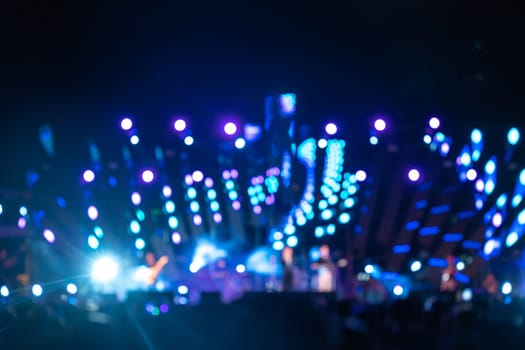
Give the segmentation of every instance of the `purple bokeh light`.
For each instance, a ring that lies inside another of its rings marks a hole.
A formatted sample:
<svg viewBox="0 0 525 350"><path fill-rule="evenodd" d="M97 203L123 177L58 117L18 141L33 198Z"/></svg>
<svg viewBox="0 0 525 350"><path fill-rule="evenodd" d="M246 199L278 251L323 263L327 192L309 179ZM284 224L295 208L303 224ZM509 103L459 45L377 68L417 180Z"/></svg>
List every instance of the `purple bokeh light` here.
<svg viewBox="0 0 525 350"><path fill-rule="evenodd" d="M174 123L174 129L179 132L181 132L185 130L187 126L187 124L185 120L183 119L177 119Z"/></svg>
<svg viewBox="0 0 525 350"><path fill-rule="evenodd" d="M253 212L258 215L261 214L262 210L262 207L259 205L257 205L253 207Z"/></svg>
<svg viewBox="0 0 525 350"><path fill-rule="evenodd" d="M185 183L187 186L191 186L192 185L194 181L192 176L191 174L187 174L184 179Z"/></svg>
<svg viewBox="0 0 525 350"><path fill-rule="evenodd" d="M356 180L360 182L361 182L365 181L367 177L367 173L363 170L359 170L355 172Z"/></svg>
<svg viewBox="0 0 525 350"><path fill-rule="evenodd" d="M214 183L213 179L208 177L209 178L206 178L204 182L206 187L209 188L213 187Z"/></svg>
<svg viewBox="0 0 525 350"><path fill-rule="evenodd" d="M150 183L154 181L155 177L155 176L154 172L150 169L147 169L143 171L141 177L144 183Z"/></svg>
<svg viewBox="0 0 525 350"><path fill-rule="evenodd" d="M375 120L374 124L374 128L378 131L384 131L386 128L386 123L383 118L379 118Z"/></svg>
<svg viewBox="0 0 525 350"><path fill-rule="evenodd" d="M272 194L268 195L265 199L265 204L268 205L273 205L275 202L275 196Z"/></svg>
<svg viewBox="0 0 525 350"><path fill-rule="evenodd" d="M125 131L126 131L130 130L133 126L133 124L132 120L128 117L125 117L121 120L120 125L121 129Z"/></svg>
<svg viewBox="0 0 525 350"><path fill-rule="evenodd" d="M230 171L226 170L225 169L222 173L222 175L223 179L227 180L231 178L231 174Z"/></svg>
<svg viewBox="0 0 525 350"><path fill-rule="evenodd" d="M230 172L231 178L236 179L238 178L239 174L239 172L235 169L234 169L230 170Z"/></svg>
<svg viewBox="0 0 525 350"><path fill-rule="evenodd" d="M202 223L202 217L199 215L194 215L193 218L193 222L196 226L200 226Z"/></svg>
<svg viewBox="0 0 525 350"><path fill-rule="evenodd" d="M232 208L236 211L240 210L241 206L241 203L240 202L236 200L237 201L233 201L232 204Z"/></svg>
<svg viewBox="0 0 525 350"><path fill-rule="evenodd" d="M49 229L45 229L43 232L43 236L46 240L47 241L52 244L53 243L55 242L55 236L54 232Z"/></svg>
<svg viewBox="0 0 525 350"><path fill-rule="evenodd" d="M88 208L87 213L88 217L93 221L97 219L99 215L98 209L95 206L91 205Z"/></svg>
<svg viewBox="0 0 525 350"><path fill-rule="evenodd" d="M166 185L164 187L163 185L162 192L163 196L166 198L170 197L172 194L172 188L170 186Z"/></svg>
<svg viewBox="0 0 525 350"><path fill-rule="evenodd" d="M335 135L337 133L338 129L337 125L335 123L331 122L325 125L325 132L329 135Z"/></svg>
<svg viewBox="0 0 525 350"><path fill-rule="evenodd" d="M478 179L475 184L475 187L476 191L481 192L485 191L484 190L485 185L483 180L482 179Z"/></svg>
<svg viewBox="0 0 525 350"><path fill-rule="evenodd" d="M224 131L226 134L231 136L232 135L236 134L238 128L236 124L232 122L227 122L224 126Z"/></svg>
<svg viewBox="0 0 525 350"><path fill-rule="evenodd" d="M140 193L136 192L133 192L131 195L131 201L133 205L137 206L141 204L141 200L142 200Z"/></svg>
<svg viewBox="0 0 525 350"><path fill-rule="evenodd" d="M27 220L23 217L20 217L18 220L17 224L19 229L23 229L25 228L27 224Z"/></svg>
<svg viewBox="0 0 525 350"><path fill-rule="evenodd" d="M408 173L408 177L410 181L415 182L419 181L421 176L420 171L417 169L410 169Z"/></svg>
<svg viewBox="0 0 525 350"><path fill-rule="evenodd" d="M173 232L171 236L171 239L173 243L177 245L181 243L182 239L182 237L180 233L178 232Z"/></svg>
<svg viewBox="0 0 525 350"><path fill-rule="evenodd" d="M222 215L219 213L214 213L213 218L214 222L217 223L221 223L222 221Z"/></svg>

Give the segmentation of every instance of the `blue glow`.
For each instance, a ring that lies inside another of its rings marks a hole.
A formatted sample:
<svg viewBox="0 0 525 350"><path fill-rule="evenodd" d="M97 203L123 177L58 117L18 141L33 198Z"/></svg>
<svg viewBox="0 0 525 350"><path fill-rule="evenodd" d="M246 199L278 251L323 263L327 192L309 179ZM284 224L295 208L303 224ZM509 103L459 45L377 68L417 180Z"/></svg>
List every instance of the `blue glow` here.
<svg viewBox="0 0 525 350"><path fill-rule="evenodd" d="M347 198L343 203L344 207L346 208L350 208L354 206L355 204L355 199L350 197L351 198Z"/></svg>
<svg viewBox="0 0 525 350"><path fill-rule="evenodd" d="M401 244L403 245L394 245L393 248L393 253L396 254L404 254L410 252L410 245L406 244Z"/></svg>
<svg viewBox="0 0 525 350"><path fill-rule="evenodd" d="M170 201L166 201L164 205L164 210L165 208L166 213L170 214L174 212L176 208L175 205L175 203L173 201L169 200Z"/></svg>
<svg viewBox="0 0 525 350"><path fill-rule="evenodd" d="M419 228L420 225L418 221L412 221L405 224L405 229L409 231L415 230Z"/></svg>
<svg viewBox="0 0 525 350"><path fill-rule="evenodd" d="M285 226L284 231L287 235L290 235L295 233L296 229L294 225L289 224Z"/></svg>
<svg viewBox="0 0 525 350"><path fill-rule="evenodd" d="M179 223L177 218L174 216L170 216L168 219L168 224L171 229L175 229L177 228Z"/></svg>
<svg viewBox="0 0 525 350"><path fill-rule="evenodd" d="M328 199L328 204L333 205L335 205L338 201L339 199L337 195L331 195Z"/></svg>
<svg viewBox="0 0 525 350"><path fill-rule="evenodd" d="M499 196L495 204L500 208L501 208L505 206L507 201L507 195L505 194L503 194Z"/></svg>
<svg viewBox="0 0 525 350"><path fill-rule="evenodd" d="M189 187L187 190L187 195L188 199L195 199L197 195L197 192L195 188L193 187Z"/></svg>
<svg viewBox="0 0 525 350"><path fill-rule="evenodd" d="M234 146L238 149L240 150L244 148L246 144L246 142L244 138L237 138L234 143Z"/></svg>
<svg viewBox="0 0 525 350"><path fill-rule="evenodd" d="M131 232L135 234L138 234L140 232L141 228L140 223L136 220L132 220L130 223L129 227Z"/></svg>
<svg viewBox="0 0 525 350"><path fill-rule="evenodd" d="M512 284L510 282L506 282L502 284L501 290L502 294L507 295L509 295L512 291Z"/></svg>
<svg viewBox="0 0 525 350"><path fill-rule="evenodd" d="M137 145L140 141L139 137L136 135L134 135L130 137L130 143L133 145Z"/></svg>
<svg viewBox="0 0 525 350"><path fill-rule="evenodd" d="M475 216L477 214L473 211L463 211L458 213L457 216L458 219L465 219L470 218Z"/></svg>
<svg viewBox="0 0 525 350"><path fill-rule="evenodd" d="M273 249L276 250L282 250L284 247L284 243L281 241L275 241L272 245Z"/></svg>
<svg viewBox="0 0 525 350"><path fill-rule="evenodd" d="M235 184L232 180L228 180L225 182L225 186L227 190L233 190L235 186Z"/></svg>
<svg viewBox="0 0 525 350"><path fill-rule="evenodd" d="M319 226L317 228L316 226L314 233L317 238L318 238L322 237L325 233L324 228Z"/></svg>
<svg viewBox="0 0 525 350"><path fill-rule="evenodd" d="M442 157L447 156L450 151L450 144L446 142L443 142L440 146L440 153Z"/></svg>
<svg viewBox="0 0 525 350"><path fill-rule="evenodd" d="M520 138L520 133L518 129L514 127L510 129L507 135L507 140L509 144L513 146L517 144L519 142Z"/></svg>
<svg viewBox="0 0 525 350"><path fill-rule="evenodd" d="M280 240L282 240L284 236L282 232L278 231L275 231L273 234L273 239L277 241Z"/></svg>
<svg viewBox="0 0 525 350"><path fill-rule="evenodd" d="M62 208L65 208L67 204L65 199L62 197L58 197L56 201L58 206ZM1 210L0 213L1 215Z"/></svg>
<svg viewBox="0 0 525 350"><path fill-rule="evenodd" d="M347 224L351 219L351 217L349 213L341 213L339 217L339 222L342 224Z"/></svg>
<svg viewBox="0 0 525 350"><path fill-rule="evenodd" d="M209 189L207 192L207 196L209 200L215 200L217 196L217 194L215 190L213 189Z"/></svg>
<svg viewBox="0 0 525 350"><path fill-rule="evenodd" d="M435 235L439 233L439 227L437 226L430 226L426 227L420 228L419 235L424 236L431 235Z"/></svg>
<svg viewBox="0 0 525 350"><path fill-rule="evenodd" d="M235 191L230 191L228 194L229 199L233 201L237 200L238 198L238 193Z"/></svg>
<svg viewBox="0 0 525 350"><path fill-rule="evenodd" d="M437 132L434 137L436 141L440 142L440 143L445 141L445 135L441 132Z"/></svg>
<svg viewBox="0 0 525 350"><path fill-rule="evenodd" d="M439 267L444 268L448 266L448 263L446 259L438 258L430 258L428 261L428 265L434 267Z"/></svg>
<svg viewBox="0 0 525 350"><path fill-rule="evenodd" d="M472 143L477 144L479 144L482 140L482 132L478 129L474 129L471 133L471 139Z"/></svg>
<svg viewBox="0 0 525 350"><path fill-rule="evenodd" d="M511 247L518 241L519 237L518 233L516 232L510 232L506 238L506 245L507 247Z"/></svg>
<svg viewBox="0 0 525 350"><path fill-rule="evenodd" d="M377 145L379 140L378 139L376 136L371 136L369 139L369 143L372 145Z"/></svg>
<svg viewBox="0 0 525 350"><path fill-rule="evenodd" d="M333 224L329 224L326 228L326 233L330 235L333 235L334 234L336 230L336 226Z"/></svg>
<svg viewBox="0 0 525 350"><path fill-rule="evenodd" d="M139 209L136 212L136 216L139 221L144 221L145 219L145 214L143 210Z"/></svg>
<svg viewBox="0 0 525 350"><path fill-rule="evenodd" d="M522 202L523 196L520 194L516 194L513 198L511 204L513 208L516 208Z"/></svg>
<svg viewBox="0 0 525 350"><path fill-rule="evenodd" d="M326 209L321 212L321 218L324 220L329 220L333 217L334 213L333 211L329 209Z"/></svg>
<svg viewBox="0 0 525 350"><path fill-rule="evenodd" d="M97 238L102 238L104 235L103 229L99 226L95 226L93 230L95 235L96 235Z"/></svg>
<svg viewBox="0 0 525 350"><path fill-rule="evenodd" d="M220 207L219 203L218 202L214 200L215 201L210 202L210 209L214 212L218 211Z"/></svg>
<svg viewBox="0 0 525 350"><path fill-rule="evenodd" d="M415 203L415 208L419 210L423 209L424 208L428 205L428 202L427 201L423 199L424 200L420 200Z"/></svg>
<svg viewBox="0 0 525 350"><path fill-rule="evenodd" d="M432 137L429 135L424 135L423 140L424 143L428 145L431 144L432 140Z"/></svg>
<svg viewBox="0 0 525 350"><path fill-rule="evenodd" d="M282 113L285 115L289 115L294 113L296 109L296 95L292 93L288 93L286 94L281 94L279 98L281 114Z"/></svg>
<svg viewBox="0 0 525 350"><path fill-rule="evenodd" d="M146 243L145 243L144 239L141 238L137 238L135 241L135 248L139 250L141 250L145 248Z"/></svg>
<svg viewBox="0 0 525 350"><path fill-rule="evenodd" d="M462 244L464 248L469 249L477 250L481 248L481 242L466 240Z"/></svg>
<svg viewBox="0 0 525 350"><path fill-rule="evenodd" d="M459 282L464 284L468 284L470 281L470 277L464 273L456 272L454 276L454 279Z"/></svg>
<svg viewBox="0 0 525 350"><path fill-rule="evenodd" d="M486 241L484 246L483 249L483 253L488 256L489 255L493 254L494 251L498 249L500 245L499 241L498 241L494 239L489 239L491 240Z"/></svg>
<svg viewBox="0 0 525 350"><path fill-rule="evenodd" d="M494 173L496 170L496 163L494 159L495 158L490 158L492 159L488 160L485 166L485 172L490 175L494 174Z"/></svg>
<svg viewBox="0 0 525 350"><path fill-rule="evenodd" d="M192 145L194 143L194 139L193 137L188 135L184 139L184 143L188 146Z"/></svg>
<svg viewBox="0 0 525 350"><path fill-rule="evenodd" d="M88 238L88 246L92 249L97 249L99 247L100 243L98 239L93 235L89 235Z"/></svg>
<svg viewBox="0 0 525 350"><path fill-rule="evenodd" d="M318 206L319 210L325 210L328 206L328 202L325 200L321 200L318 202Z"/></svg>
<svg viewBox="0 0 525 350"><path fill-rule="evenodd" d="M485 188L484 190L487 195L488 195L492 194L495 188L495 184L493 180L491 179L489 179L485 184Z"/></svg>
<svg viewBox="0 0 525 350"><path fill-rule="evenodd" d="M471 163L471 159L470 154L465 152L464 154L463 152L460 158L460 161L463 166L469 166Z"/></svg>
<svg viewBox="0 0 525 350"><path fill-rule="evenodd" d="M518 215L517 220L520 225L525 225L525 209L523 209Z"/></svg>
<svg viewBox="0 0 525 350"><path fill-rule="evenodd" d="M298 240L296 236L292 236L288 237L288 238L286 242L288 246L292 247L296 247L298 243Z"/></svg>
<svg viewBox="0 0 525 350"><path fill-rule="evenodd" d="M459 233L448 233L443 235L443 241L446 242L458 242L462 240L463 238L463 234Z"/></svg>
<svg viewBox="0 0 525 350"><path fill-rule="evenodd" d="M306 224L307 220L304 216L298 216L296 220L296 224L299 226L304 226Z"/></svg>
<svg viewBox="0 0 525 350"><path fill-rule="evenodd" d="M519 180L521 185L525 186L525 169L523 169L520 173Z"/></svg>
<svg viewBox="0 0 525 350"><path fill-rule="evenodd" d="M430 209L430 213L433 215L437 215L446 213L450 211L451 210L451 206L449 204L446 204L442 205L433 207Z"/></svg>
<svg viewBox="0 0 525 350"><path fill-rule="evenodd" d="M197 201L194 201L190 202L190 209L192 213L195 213L199 211L200 210L200 206L198 202Z"/></svg>

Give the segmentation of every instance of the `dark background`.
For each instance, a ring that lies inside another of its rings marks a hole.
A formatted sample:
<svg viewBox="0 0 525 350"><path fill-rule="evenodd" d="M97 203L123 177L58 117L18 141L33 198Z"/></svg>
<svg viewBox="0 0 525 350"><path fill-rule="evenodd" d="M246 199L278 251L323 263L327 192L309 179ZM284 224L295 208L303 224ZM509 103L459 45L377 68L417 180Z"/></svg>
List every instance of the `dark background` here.
<svg viewBox="0 0 525 350"><path fill-rule="evenodd" d="M523 40L524 28L523 13L509 2L457 1L390 1L306 2L253 4L249 2L180 2L150 3L139 1L79 2L53 1L14 1L0 10L0 162L1 166L0 187L24 187L23 171L40 161L42 155L38 145L38 127L47 122L55 129L57 156L74 159L80 155L87 156L86 138L96 135L101 148L110 147L119 116L126 113L138 117L145 134L168 128L169 118L175 113L187 114L200 128L213 129L224 114L237 115L248 121L262 121L264 95L292 91L298 94L298 117L312 123L330 118L345 120L345 131L364 130L374 115L383 113L400 125L423 123L429 114L438 113L444 118L449 130L477 126L491 128L523 122L523 81L525 77Z"/></svg>

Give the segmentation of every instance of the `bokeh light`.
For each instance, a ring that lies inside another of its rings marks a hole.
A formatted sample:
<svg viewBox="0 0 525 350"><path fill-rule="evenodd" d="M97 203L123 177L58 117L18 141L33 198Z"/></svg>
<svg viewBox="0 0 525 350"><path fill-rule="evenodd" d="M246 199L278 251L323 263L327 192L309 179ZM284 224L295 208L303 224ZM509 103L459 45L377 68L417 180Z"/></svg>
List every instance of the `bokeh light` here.
<svg viewBox="0 0 525 350"><path fill-rule="evenodd" d="M133 126L133 122L129 117L125 117L121 120L120 125L121 129L125 131L126 131L130 130Z"/></svg>
<svg viewBox="0 0 525 350"><path fill-rule="evenodd" d="M435 117L430 118L429 123L430 128L434 129L438 129L440 126L440 119L438 117L434 116Z"/></svg>
<svg viewBox="0 0 525 350"><path fill-rule="evenodd" d="M179 132L184 131L186 129L187 125L186 121L183 119L177 119L174 123L174 129Z"/></svg>
<svg viewBox="0 0 525 350"><path fill-rule="evenodd" d="M149 169L147 169L143 171L141 177L144 183L150 183L154 181L155 177L155 175L153 171Z"/></svg>
<svg viewBox="0 0 525 350"><path fill-rule="evenodd" d="M384 119L380 118L379 118L375 120L374 124L374 128L378 131L384 131L386 128L386 123Z"/></svg>
<svg viewBox="0 0 525 350"><path fill-rule="evenodd" d="M227 122L224 126L224 131L226 134L231 136L232 135L236 134L238 128L236 124L232 122Z"/></svg>
<svg viewBox="0 0 525 350"><path fill-rule="evenodd" d="M189 146L193 145L194 141L194 138L193 137L188 135L188 136L185 137L184 140L185 145Z"/></svg>
<svg viewBox="0 0 525 350"><path fill-rule="evenodd" d="M94 181L95 177L95 173L90 169L86 169L83 173L83 178L86 183L90 183L90 182Z"/></svg>
<svg viewBox="0 0 525 350"><path fill-rule="evenodd" d="M415 182L419 181L421 176L420 171L417 169L410 169L408 173L408 177L410 181Z"/></svg>
<svg viewBox="0 0 525 350"><path fill-rule="evenodd" d="M335 123L331 122L330 122L325 125L325 132L329 135L335 135L337 133L338 129L337 125Z"/></svg>

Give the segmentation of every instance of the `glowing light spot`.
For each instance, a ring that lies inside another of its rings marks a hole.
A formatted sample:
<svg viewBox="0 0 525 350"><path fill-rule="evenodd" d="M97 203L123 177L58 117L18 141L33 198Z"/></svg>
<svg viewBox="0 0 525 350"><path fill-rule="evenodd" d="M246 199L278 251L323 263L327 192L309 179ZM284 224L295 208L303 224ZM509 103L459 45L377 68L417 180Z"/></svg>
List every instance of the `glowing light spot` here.
<svg viewBox="0 0 525 350"><path fill-rule="evenodd" d="M53 231L49 229L45 229L43 232L43 235L46 240L47 241L52 244L53 243L55 242L55 235Z"/></svg>
<svg viewBox="0 0 525 350"><path fill-rule="evenodd" d="M364 182L367 178L367 173L363 170L359 170L355 172L356 180L360 182Z"/></svg>
<svg viewBox="0 0 525 350"><path fill-rule="evenodd" d="M510 282L506 282L502 284L501 290L502 294L507 295L511 293L512 291L512 284Z"/></svg>
<svg viewBox="0 0 525 350"><path fill-rule="evenodd" d="M424 135L423 140L424 143L428 145L431 144L432 140L432 137L429 135Z"/></svg>
<svg viewBox="0 0 525 350"><path fill-rule="evenodd" d="M327 147L328 143L328 141L326 139L322 138L318 140L317 144L320 149L323 149Z"/></svg>
<svg viewBox="0 0 525 350"><path fill-rule="evenodd" d="M97 219L99 215L98 209L94 206L92 205L88 207L87 214L89 218L89 219L93 220L93 221Z"/></svg>
<svg viewBox="0 0 525 350"><path fill-rule="evenodd" d="M126 117L122 119L120 125L122 130L126 131L130 130L133 126L133 123L131 119L127 117Z"/></svg>
<svg viewBox="0 0 525 350"><path fill-rule="evenodd" d="M509 144L513 146L517 144L519 142L520 138L520 133L518 129L514 127L510 129L507 135L507 140Z"/></svg>
<svg viewBox="0 0 525 350"><path fill-rule="evenodd" d="M197 170L193 172L192 177L194 181L198 183L202 181L204 177L204 176L202 172L203 171Z"/></svg>
<svg viewBox="0 0 525 350"><path fill-rule="evenodd" d="M245 272L246 270L246 269L245 265L241 264L238 264L236 267L236 271L241 274Z"/></svg>
<svg viewBox="0 0 525 350"><path fill-rule="evenodd" d="M189 146L193 145L194 141L194 138L193 137L188 135L188 136L185 137L184 140L185 145Z"/></svg>
<svg viewBox="0 0 525 350"><path fill-rule="evenodd" d="M78 288L76 284L72 283L68 283L66 287L66 290L69 294L74 295L78 292Z"/></svg>
<svg viewBox="0 0 525 350"><path fill-rule="evenodd" d="M35 297L39 297L42 296L43 292L43 289L41 285L39 284L34 284L32 287L32 293Z"/></svg>
<svg viewBox="0 0 525 350"><path fill-rule="evenodd" d="M98 249L98 248L100 244L99 240L93 235L89 235L88 238L88 246L92 249Z"/></svg>
<svg viewBox="0 0 525 350"><path fill-rule="evenodd" d="M184 131L186 129L187 125L186 121L183 119L177 119L174 123L174 129L179 132Z"/></svg>
<svg viewBox="0 0 525 350"><path fill-rule="evenodd" d="M463 261L458 261L456 264L456 269L459 271L463 271L465 269L466 265Z"/></svg>
<svg viewBox="0 0 525 350"><path fill-rule="evenodd" d="M193 218L193 222L196 226L200 226L202 223L202 217L199 215L194 215Z"/></svg>
<svg viewBox="0 0 525 350"><path fill-rule="evenodd" d="M138 234L140 232L141 228L140 223L136 220L132 220L130 223L129 227L131 232L135 234Z"/></svg>
<svg viewBox="0 0 525 350"><path fill-rule="evenodd" d="M513 232L509 233L506 239L506 246L509 247L513 246L518 240L519 238L519 236L517 232Z"/></svg>
<svg viewBox="0 0 525 350"><path fill-rule="evenodd" d="M384 131L386 128L386 123L383 119L379 118L380 119L376 119L374 123L374 128L378 131Z"/></svg>
<svg viewBox="0 0 525 350"><path fill-rule="evenodd" d="M331 122L329 123L327 123L325 127L325 132L329 135L333 135L337 133L338 129L337 125L335 123Z"/></svg>
<svg viewBox="0 0 525 350"><path fill-rule="evenodd" d="M287 238L286 242L289 247L296 247L298 243L298 240L296 236L291 236ZM276 241L275 243L277 243Z"/></svg>
<svg viewBox="0 0 525 350"><path fill-rule="evenodd" d="M178 232L173 232L171 235L171 239L173 243L177 245L181 243L182 239L182 235Z"/></svg>
<svg viewBox="0 0 525 350"><path fill-rule="evenodd" d="M377 145L379 141L377 137L375 136L371 136L369 139L369 143L372 145Z"/></svg>
<svg viewBox="0 0 525 350"><path fill-rule="evenodd" d="M410 171L409 169L408 176L409 180L413 182L417 182L420 178L420 174L419 170L415 169L411 169Z"/></svg>
<svg viewBox="0 0 525 350"><path fill-rule="evenodd" d="M178 285L177 291L180 295L184 295L188 294L189 290L189 288L185 285L180 285L179 287Z"/></svg>
<svg viewBox="0 0 525 350"><path fill-rule="evenodd" d="M136 135L134 135L130 137L130 142L132 145L136 145L140 142L140 138Z"/></svg>
<svg viewBox="0 0 525 350"><path fill-rule="evenodd" d="M90 183L90 182L94 181L95 177L95 173L92 170L88 169L83 172L83 178L86 183Z"/></svg>
<svg viewBox="0 0 525 350"><path fill-rule="evenodd" d="M413 272L417 272L421 270L422 266L421 262L417 260L415 261L413 261L410 266L410 270Z"/></svg>
<svg viewBox="0 0 525 350"><path fill-rule="evenodd" d="M228 135L234 135L237 131L238 129L234 122L227 122L224 126L224 132Z"/></svg>
<svg viewBox="0 0 525 350"><path fill-rule="evenodd" d="M478 129L474 129L471 133L471 141L476 144L478 144L481 142L482 138L482 132Z"/></svg>
<svg viewBox="0 0 525 350"><path fill-rule="evenodd" d="M4 286L0 287L0 296L7 298L10 294L9 290L7 286L3 285Z"/></svg>
<svg viewBox="0 0 525 350"><path fill-rule="evenodd" d="M395 287L394 285L393 291L394 295L399 296L403 295L404 289L401 285L396 285Z"/></svg>
<svg viewBox="0 0 525 350"><path fill-rule="evenodd" d="M140 205L142 199L140 193L136 192L133 192L131 195L131 200L132 204L136 206Z"/></svg>
<svg viewBox="0 0 525 350"><path fill-rule="evenodd" d="M172 193L172 188L170 186L166 185L162 187L162 194L164 198L168 198L171 197Z"/></svg>
<svg viewBox="0 0 525 350"><path fill-rule="evenodd" d="M466 177L469 181L473 181L476 180L477 176L477 171L474 169L469 169L466 173Z"/></svg>
<svg viewBox="0 0 525 350"><path fill-rule="evenodd" d="M146 183L150 183L154 181L155 177L155 175L153 171L149 169L142 171L142 180Z"/></svg>
<svg viewBox="0 0 525 350"><path fill-rule="evenodd" d="M244 138L237 138L234 143L235 148L239 149L243 149L246 145L246 142Z"/></svg>
<svg viewBox="0 0 525 350"><path fill-rule="evenodd" d="M433 117L429 120L429 124L430 128L434 129L438 129L440 126L440 122L439 118L435 117Z"/></svg>

